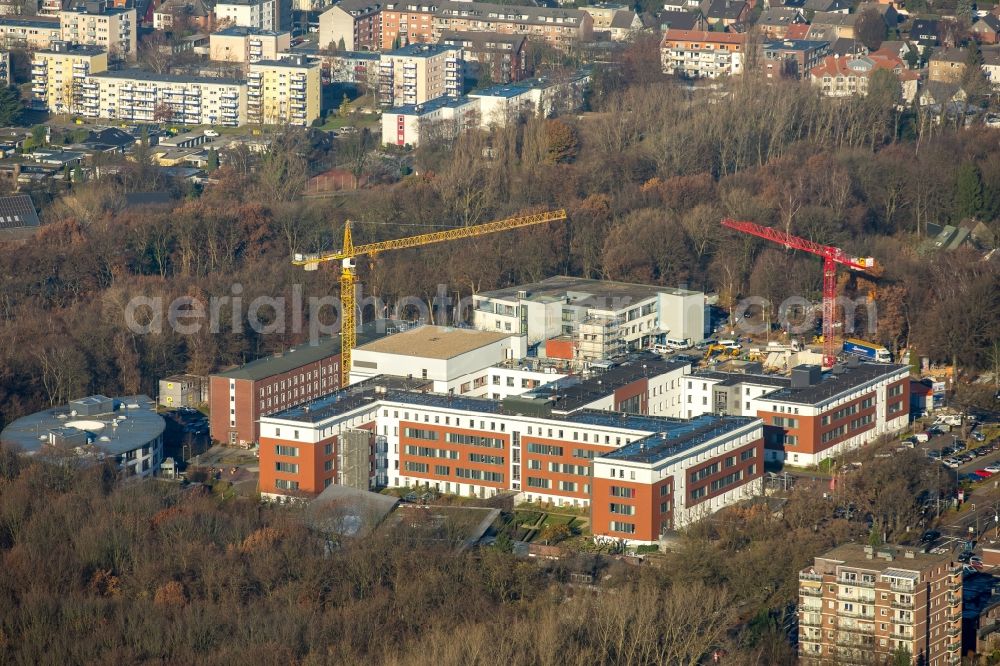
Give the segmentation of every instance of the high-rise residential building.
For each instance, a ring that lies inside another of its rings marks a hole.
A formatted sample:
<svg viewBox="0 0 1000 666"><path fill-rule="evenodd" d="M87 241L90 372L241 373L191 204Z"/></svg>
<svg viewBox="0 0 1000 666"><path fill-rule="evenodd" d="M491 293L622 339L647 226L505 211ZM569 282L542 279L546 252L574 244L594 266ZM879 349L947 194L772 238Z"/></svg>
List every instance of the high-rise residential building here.
<svg viewBox="0 0 1000 666"><path fill-rule="evenodd" d="M502 84L519 81L524 78L526 69L525 54L526 38L522 35L487 32L470 32L444 31L440 37L440 43L463 48L465 77L491 81L497 84Z"/></svg>
<svg viewBox="0 0 1000 666"><path fill-rule="evenodd" d="M380 4L374 0L344 0L323 12L319 18L318 45L320 49L334 49L342 51L378 50L382 44L381 35Z"/></svg>
<svg viewBox="0 0 1000 666"><path fill-rule="evenodd" d="M46 109L54 113L77 113L82 111L84 99L87 76L106 71L108 66L108 52L97 46L71 44L63 41L53 41L48 49L36 51L32 59L32 100L33 106Z"/></svg>
<svg viewBox="0 0 1000 666"><path fill-rule="evenodd" d="M890 659L905 655L915 664L930 666L957 666L961 664L962 622L962 566L953 562L950 554L923 553L913 547L893 546L875 547L852 543L843 545L815 558L814 564L799 572L798 640L800 661L805 665L889 663Z"/></svg>
<svg viewBox="0 0 1000 666"><path fill-rule="evenodd" d="M174 122L193 125L217 125L234 127L246 124L246 84L232 79L173 75L136 70L107 71L89 76L84 80L83 107L82 114L88 117L153 122Z"/></svg>
<svg viewBox="0 0 1000 666"><path fill-rule="evenodd" d="M379 67L379 103L387 107L421 104L442 96L459 97L463 90L462 47L437 44L412 44L381 55Z"/></svg>
<svg viewBox="0 0 1000 666"><path fill-rule="evenodd" d="M747 34L674 29L667 29L661 43L661 57L662 69L666 73L698 78L713 78L743 74Z"/></svg>
<svg viewBox="0 0 1000 666"><path fill-rule="evenodd" d="M292 55L279 60L266 60L250 63L247 75L247 122L275 125L309 126L320 117L321 91L321 64L319 59L300 55Z"/></svg>
<svg viewBox="0 0 1000 666"><path fill-rule="evenodd" d="M278 0L222 0L216 4L214 10L217 24L224 24L275 31L279 29Z"/></svg>
<svg viewBox="0 0 1000 666"><path fill-rule="evenodd" d="M239 63L252 63L264 60L275 60L280 53L288 51L291 46L291 33L286 31L277 31L241 26L231 26L210 35L209 56L212 61Z"/></svg>
<svg viewBox="0 0 1000 666"><path fill-rule="evenodd" d="M381 50L389 50L415 43L430 43L434 41L434 17L438 9L438 2L416 2L408 0L399 1L391 0L383 5L381 13Z"/></svg>
<svg viewBox="0 0 1000 666"><path fill-rule="evenodd" d="M111 60L123 60L134 61L137 57L137 14L134 8L126 8L109 7L104 0L87 0L59 13L62 40L80 44L97 46L106 49Z"/></svg>

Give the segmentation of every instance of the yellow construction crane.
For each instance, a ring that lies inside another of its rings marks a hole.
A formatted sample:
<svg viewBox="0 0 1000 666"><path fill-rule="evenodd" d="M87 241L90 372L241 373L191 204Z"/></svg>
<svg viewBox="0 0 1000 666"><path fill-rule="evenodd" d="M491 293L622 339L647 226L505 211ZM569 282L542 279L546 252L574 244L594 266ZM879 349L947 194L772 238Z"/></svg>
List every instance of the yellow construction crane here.
<svg viewBox="0 0 1000 666"><path fill-rule="evenodd" d="M566 211L561 209L531 215L519 216L477 225L456 228L398 239L355 246L352 241L350 221L346 222L342 249L334 252L315 254L295 254L292 264L304 266L306 270L317 270L321 262L341 261L340 285L342 314L341 329L341 386L348 386L351 363L351 354L356 342L356 338L355 259L360 256L372 256L385 251L417 247L441 242L474 237L566 219Z"/></svg>

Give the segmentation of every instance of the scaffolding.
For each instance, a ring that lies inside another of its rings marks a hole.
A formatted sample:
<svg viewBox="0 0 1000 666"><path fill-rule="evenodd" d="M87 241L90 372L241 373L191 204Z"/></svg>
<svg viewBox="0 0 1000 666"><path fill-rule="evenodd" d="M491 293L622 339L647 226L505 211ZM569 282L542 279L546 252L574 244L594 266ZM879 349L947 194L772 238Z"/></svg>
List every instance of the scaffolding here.
<svg viewBox="0 0 1000 666"><path fill-rule="evenodd" d="M575 335L578 359L588 361L606 359L622 354L625 350L625 344L621 319L604 316L591 316L578 323Z"/></svg>

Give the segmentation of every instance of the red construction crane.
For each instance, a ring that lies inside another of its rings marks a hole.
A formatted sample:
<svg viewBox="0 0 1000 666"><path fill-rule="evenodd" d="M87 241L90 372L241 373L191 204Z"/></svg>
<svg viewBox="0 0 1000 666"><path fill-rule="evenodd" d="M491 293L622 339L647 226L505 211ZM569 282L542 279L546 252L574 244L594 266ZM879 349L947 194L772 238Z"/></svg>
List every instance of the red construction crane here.
<svg viewBox="0 0 1000 666"><path fill-rule="evenodd" d="M870 273L877 270L875 260L870 257L852 257L839 248L820 244L775 229L750 222L727 219L720 221L723 226L768 240L792 249L805 251L823 257L823 318L822 322L823 340L823 368L831 367L836 361L836 351L834 341L834 324L836 293L836 268L838 264L854 270Z"/></svg>

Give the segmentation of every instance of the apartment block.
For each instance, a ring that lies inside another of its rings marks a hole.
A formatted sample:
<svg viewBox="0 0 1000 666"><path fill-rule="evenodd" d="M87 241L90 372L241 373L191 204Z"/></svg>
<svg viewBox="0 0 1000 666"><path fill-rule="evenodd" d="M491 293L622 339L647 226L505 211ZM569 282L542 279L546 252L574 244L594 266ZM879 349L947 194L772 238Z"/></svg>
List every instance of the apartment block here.
<svg viewBox="0 0 1000 666"><path fill-rule="evenodd" d="M483 497L514 489L524 499L573 506L590 506L594 536L622 540L632 544L655 543L664 531L688 523L760 491L762 443L760 421L751 418L703 416L691 421L581 409L568 414L520 412L520 403L431 393L419 378L378 378L355 384L338 394L261 418L261 492L265 497L278 498L314 495L346 474L357 477L359 465L371 485L407 486L428 485L443 492Z"/></svg>
<svg viewBox="0 0 1000 666"><path fill-rule="evenodd" d="M134 121L176 122L193 125L218 125L236 127L246 123L246 84L232 79L171 75L135 70L122 70L89 75L85 80L81 113L88 117Z"/></svg>
<svg viewBox="0 0 1000 666"><path fill-rule="evenodd" d="M24 18L0 17L0 40L5 48L15 47L33 49L48 49L53 41L59 41L61 37L61 28L58 18L49 19L40 17Z"/></svg>
<svg viewBox="0 0 1000 666"><path fill-rule="evenodd" d="M843 545L815 558L814 564L799 573L798 641L800 661L804 664L865 664L886 663L903 651L909 654L913 664L932 666L957 666L962 663L961 652L963 596L962 566L952 561L950 554L926 554L912 548L897 546L874 547L851 543Z"/></svg>
<svg viewBox="0 0 1000 666"><path fill-rule="evenodd" d="M436 44L412 44L381 55L379 66L379 103L386 107L422 104L442 96L459 97L463 92L462 63L462 48Z"/></svg>
<svg viewBox="0 0 1000 666"><path fill-rule="evenodd" d="M691 290L559 276L536 283L486 292L474 296L473 326L482 330L493 330L526 336L529 348L557 337L567 342L572 360L586 361L605 359L627 351L649 348L667 336L701 341L705 336L705 306L703 293ZM565 355L561 350L558 357Z"/></svg>
<svg viewBox="0 0 1000 666"><path fill-rule="evenodd" d="M789 385L750 400L751 408L764 422L768 459L800 465L816 465L822 460L871 443L881 436L898 432L907 426L909 419L909 367L903 365L868 363L851 362L823 373L818 365L800 366L792 369Z"/></svg>
<svg viewBox="0 0 1000 666"><path fill-rule="evenodd" d="M55 113L79 113L83 106L87 77L92 74L106 72L108 65L108 52L102 48L94 46L72 44L58 40L52 42L49 49L35 51L32 60L32 105L38 108L43 108Z"/></svg>
<svg viewBox="0 0 1000 666"><path fill-rule="evenodd" d="M441 0L438 11L434 18L434 36L437 41L445 31L477 31L524 35L530 39L546 43L557 48L565 48L581 41L590 41L593 37L593 18L584 11L577 9L492 4L483 2L466 2L459 0Z"/></svg>
<svg viewBox="0 0 1000 666"><path fill-rule="evenodd" d="M317 59L297 55L278 60L264 60L251 63L247 75L247 122L275 125L309 126L320 117L321 93L321 62Z"/></svg>
<svg viewBox="0 0 1000 666"><path fill-rule="evenodd" d="M260 418L332 393L340 387L340 339L330 339L316 345L304 345L245 364L240 367L209 375L210 433L212 439L230 445L246 446L258 441L260 432L258 422Z"/></svg>
<svg viewBox="0 0 1000 666"><path fill-rule="evenodd" d="M829 52L829 43L825 41L799 40L786 40L764 43L761 48L762 62L766 78L790 78L799 79L808 78L810 70L817 66Z"/></svg>
<svg viewBox="0 0 1000 666"><path fill-rule="evenodd" d="M134 8L127 9L108 6L104 0L87 0L59 13L62 40L80 44L97 46L107 50L110 59L134 61L137 57L137 14Z"/></svg>
<svg viewBox="0 0 1000 666"><path fill-rule="evenodd" d="M499 84L469 93L469 97L477 99L480 104L480 116L483 130L494 126L503 126L512 121L518 119L521 114L536 114L547 117L577 112L583 105L585 92L590 82L590 73L586 70L580 70L568 76L547 76L503 84Z"/></svg>
<svg viewBox="0 0 1000 666"><path fill-rule="evenodd" d="M223 0L216 4L214 10L217 24L253 28L264 30L275 31L279 29L278 12L278 0Z"/></svg>
<svg viewBox="0 0 1000 666"><path fill-rule="evenodd" d="M378 70L380 55L374 52L352 51L350 52L338 52L332 55L323 55L324 60L328 63L330 80L334 82L355 83L366 85L373 89L377 88Z"/></svg>
<svg viewBox="0 0 1000 666"><path fill-rule="evenodd" d="M318 44L321 49L334 48L340 51L378 50L382 44L381 33L380 4L369 0L342 0L341 2L323 12L319 18Z"/></svg>
<svg viewBox="0 0 1000 666"><path fill-rule="evenodd" d="M414 148L426 141L453 138L465 130L480 127L480 116L478 100L467 97L449 97L445 96L420 104L407 104L383 110L382 117L382 145L409 146Z"/></svg>
<svg viewBox="0 0 1000 666"><path fill-rule="evenodd" d="M278 54L286 52L291 48L291 33L286 31L277 31L241 26L231 26L210 35L209 58L214 61L238 63L252 63L264 60L274 60L278 58Z"/></svg>
<svg viewBox="0 0 1000 666"><path fill-rule="evenodd" d="M664 35L661 45L661 60L664 73L695 78L717 78L721 76L732 76L741 74L743 70L746 45L746 34L673 29L668 29Z"/></svg>
<svg viewBox="0 0 1000 666"><path fill-rule="evenodd" d="M526 68L525 54L526 38L522 35L509 35L487 32L468 32L446 31L441 34L439 43L462 48L465 65L465 77L480 80L485 78L497 84L502 84L519 81L525 78Z"/></svg>
<svg viewBox="0 0 1000 666"><path fill-rule="evenodd" d="M380 17L381 23L381 50L390 50L416 43L431 43L435 41L434 28L434 17L439 8L436 2L427 3L391 1L383 4Z"/></svg>

